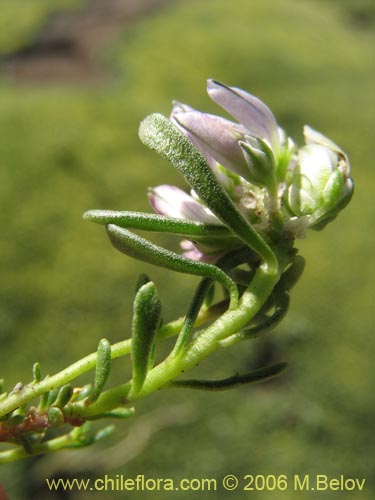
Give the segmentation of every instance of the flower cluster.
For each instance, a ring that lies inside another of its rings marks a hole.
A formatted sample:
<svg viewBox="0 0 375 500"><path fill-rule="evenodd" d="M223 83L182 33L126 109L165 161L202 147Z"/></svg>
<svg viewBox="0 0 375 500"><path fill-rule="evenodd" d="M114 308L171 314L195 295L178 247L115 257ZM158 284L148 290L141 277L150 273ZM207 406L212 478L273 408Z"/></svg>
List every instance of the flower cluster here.
<svg viewBox="0 0 375 500"><path fill-rule="evenodd" d="M353 182L349 176L350 166L346 154L329 139L307 126L304 129L305 145L299 148L277 123L272 111L258 98L242 90L209 79L207 89L211 99L234 117L237 122L195 110L187 105L175 101L170 118L171 122L184 133L204 157L218 180L237 208L266 240L276 228L291 238L302 237L307 226L318 229L334 218L349 201L353 191ZM149 199L152 207L156 213L171 217L209 223L220 224L219 220L192 189L189 195L175 186L161 185L150 190ZM196 242L186 240L181 243L186 256L199 260L213 259L225 250L214 245L208 250Z"/></svg>

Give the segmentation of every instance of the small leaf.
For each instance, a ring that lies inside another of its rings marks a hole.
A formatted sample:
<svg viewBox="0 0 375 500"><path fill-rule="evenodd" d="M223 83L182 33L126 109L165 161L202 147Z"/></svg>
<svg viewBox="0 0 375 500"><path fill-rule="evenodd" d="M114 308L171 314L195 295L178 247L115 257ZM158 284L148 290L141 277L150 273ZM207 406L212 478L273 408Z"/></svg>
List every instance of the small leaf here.
<svg viewBox="0 0 375 500"><path fill-rule="evenodd" d="M141 287L137 293L134 301L133 312L131 353L133 368L133 374L132 388L129 397L133 397L137 395L141 389L146 378L149 367L156 334L160 326L161 312L161 304L155 286L153 282L149 282Z"/></svg>
<svg viewBox="0 0 375 500"><path fill-rule="evenodd" d="M90 395L87 401L87 404L90 404L96 401L100 395L102 391L110 373L111 367L111 347L109 341L106 339L100 339L97 351L96 366L94 384L91 396Z"/></svg>
<svg viewBox="0 0 375 500"><path fill-rule="evenodd" d="M19 440L23 447L25 451L31 455L33 453L34 449L32 436L30 435L24 435L26 434L19 436Z"/></svg>
<svg viewBox="0 0 375 500"><path fill-rule="evenodd" d="M64 423L64 415L61 409L62 408L57 407L53 407L49 408L47 416L49 424L53 427L61 425Z"/></svg>
<svg viewBox="0 0 375 500"><path fill-rule="evenodd" d="M79 389L78 390L77 394L75 389L74 400L75 402L80 401L92 395L92 393L93 389L92 384L86 384L86 385Z"/></svg>
<svg viewBox="0 0 375 500"><path fill-rule="evenodd" d="M34 363L32 371L33 375L33 382L35 383L40 382L41 378L41 372L40 365L37 361L36 363Z"/></svg>
<svg viewBox="0 0 375 500"><path fill-rule="evenodd" d="M113 410L106 412L101 413L88 417L88 420L97 420L105 418L126 419L131 417L135 414L134 408L126 408L120 407Z"/></svg>
<svg viewBox="0 0 375 500"><path fill-rule="evenodd" d="M115 426L113 425L109 425L100 430L94 435L93 442L97 442L108 437L111 433L112 434L115 429Z"/></svg>
<svg viewBox="0 0 375 500"><path fill-rule="evenodd" d="M59 391L56 387L55 389L51 389L48 394L46 405L48 407L52 405L55 401Z"/></svg>
<svg viewBox="0 0 375 500"><path fill-rule="evenodd" d="M139 277L136 286L136 292L144 285L151 281L151 280L148 275L142 273Z"/></svg>
<svg viewBox="0 0 375 500"><path fill-rule="evenodd" d="M287 363L283 362L268 367L257 369L241 375L237 375L224 379L212 381L212 380L205 381L201 380L187 380L177 381L170 383L174 387L178 387L194 389L216 391L230 389L240 385L254 383L260 383L275 377L285 370Z"/></svg>
<svg viewBox="0 0 375 500"><path fill-rule="evenodd" d="M284 272L280 281L282 285L283 281L286 285L286 289L289 290L293 288L298 281L302 274L305 266L305 260L301 255L296 255L293 259L292 263L285 272Z"/></svg>
<svg viewBox="0 0 375 500"><path fill-rule="evenodd" d="M93 425L91 422L86 422L80 426L73 429L69 434L73 442L69 447L81 447L90 445L94 442Z"/></svg>
<svg viewBox="0 0 375 500"><path fill-rule="evenodd" d="M49 395L49 392L44 392L40 397L40 399L38 407L40 411L44 410L47 406L48 399Z"/></svg>
<svg viewBox="0 0 375 500"><path fill-rule="evenodd" d="M288 312L290 300L288 290L279 291L275 290L276 296L275 311L271 316L267 316L264 320L253 326L244 329L220 341L219 343L221 347L228 347L240 341L255 338L261 333L266 333L273 329L278 325Z"/></svg>
<svg viewBox="0 0 375 500"><path fill-rule="evenodd" d="M62 386L59 391L55 401L54 404L56 406L62 408L69 402L73 394L73 387L69 384L65 384L67 385Z"/></svg>
<svg viewBox="0 0 375 500"><path fill-rule="evenodd" d="M207 293L211 287L212 282L209 278L204 278L199 284L195 293L192 301L184 321L183 326L179 334L174 348L172 352L172 357L173 355L177 356L185 345L187 341L188 337L191 332Z"/></svg>

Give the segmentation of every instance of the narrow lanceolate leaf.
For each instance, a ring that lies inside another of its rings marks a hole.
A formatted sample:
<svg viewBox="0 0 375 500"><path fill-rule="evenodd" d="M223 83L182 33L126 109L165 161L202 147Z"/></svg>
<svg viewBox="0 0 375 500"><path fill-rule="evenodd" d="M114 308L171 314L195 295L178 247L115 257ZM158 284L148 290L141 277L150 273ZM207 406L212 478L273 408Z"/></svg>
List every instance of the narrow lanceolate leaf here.
<svg viewBox="0 0 375 500"><path fill-rule="evenodd" d="M55 401L59 391L57 390L59 389L55 388L49 391L47 399L46 404L47 407L51 406Z"/></svg>
<svg viewBox="0 0 375 500"><path fill-rule="evenodd" d="M97 414L93 416L88 417L89 420L97 420L107 418L124 419L129 418L134 415L135 411L134 408L126 408L120 407L110 411Z"/></svg>
<svg viewBox="0 0 375 500"><path fill-rule="evenodd" d="M148 372L149 367L156 335L160 325L161 313L161 304L155 286L153 282L149 282L141 287L137 293L134 302L132 329L132 337L131 352L133 369L132 388L129 396L132 397L136 396L142 388Z"/></svg>
<svg viewBox="0 0 375 500"><path fill-rule="evenodd" d="M100 339L97 351L96 366L95 377L92 392L87 401L88 404L90 404L97 400L101 393L108 378L111 368L111 347L109 341L106 339Z"/></svg>
<svg viewBox="0 0 375 500"><path fill-rule="evenodd" d="M112 434L115 429L115 427L116 426L110 425L101 429L95 434L93 439L94 443L106 438L111 434Z"/></svg>
<svg viewBox="0 0 375 500"><path fill-rule="evenodd" d="M190 306L185 318L183 326L179 334L174 348L172 354L177 355L181 353L182 349L185 345L192 330L196 321L198 315L208 291L212 285L212 280L205 278L200 282L197 288Z"/></svg>
<svg viewBox="0 0 375 500"><path fill-rule="evenodd" d="M41 370L40 365L37 361L36 363L34 363L32 371L33 375L33 382L36 383L40 382L41 378ZM0 391L1 393L1 389Z"/></svg>
<svg viewBox="0 0 375 500"><path fill-rule="evenodd" d="M280 281L280 286L282 287L284 286L287 290L291 290L295 285L298 281L302 274L304 270L305 264L305 260L301 255L296 255L293 260L292 265L284 272Z"/></svg>
<svg viewBox="0 0 375 500"><path fill-rule="evenodd" d="M275 256L266 242L254 229L251 225L237 209L228 195L219 183L215 175L204 158L188 138L164 116L156 113L149 116L141 123L139 131L140 138L144 144L171 162L174 167L178 169L208 208L235 234L266 261L271 271L277 271L277 262Z"/></svg>
<svg viewBox="0 0 375 500"><path fill-rule="evenodd" d="M206 277L218 282L229 290L231 298L231 306L235 307L237 302L238 296L237 286L229 276L216 266L204 263L180 256L176 253L154 244L147 240L123 228L113 225L108 225L107 230L111 241L116 248L122 252L139 260L146 262L178 272Z"/></svg>
<svg viewBox="0 0 375 500"><path fill-rule="evenodd" d="M230 389L240 385L254 383L260 383L275 377L285 370L287 365L285 362L281 362L272 366L258 369L239 375L235 375L226 379L216 380L188 380L176 381L171 384L174 387L216 391Z"/></svg>
<svg viewBox="0 0 375 500"><path fill-rule="evenodd" d="M232 235L225 226L218 224L204 223L198 221L174 218L156 214L151 214L139 212L123 211L97 210L90 210L84 214L84 218L103 225L113 224L125 228L132 228L149 231L158 232L165 232L178 235L186 236L215 238L230 237Z"/></svg>
<svg viewBox="0 0 375 500"><path fill-rule="evenodd" d="M276 327L283 319L288 311L290 299L289 298L289 294L286 290L279 293L276 300L275 309L272 315L268 316L262 321L250 327L244 329L220 341L220 347L228 347L238 342L243 340L256 338L260 334L268 332Z"/></svg>

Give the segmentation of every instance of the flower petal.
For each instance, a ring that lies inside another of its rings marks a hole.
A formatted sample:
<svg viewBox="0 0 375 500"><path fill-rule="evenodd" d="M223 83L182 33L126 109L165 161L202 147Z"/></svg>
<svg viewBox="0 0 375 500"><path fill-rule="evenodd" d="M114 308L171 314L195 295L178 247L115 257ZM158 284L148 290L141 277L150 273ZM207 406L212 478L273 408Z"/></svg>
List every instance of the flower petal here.
<svg viewBox="0 0 375 500"><path fill-rule="evenodd" d="M307 145L314 144L322 146L326 148L335 153L340 160L342 160L344 173L347 177L350 173L350 165L348 157L344 151L335 143L327 137L307 125L305 125L303 129L303 133L305 138L305 142Z"/></svg>
<svg viewBox="0 0 375 500"><path fill-rule="evenodd" d="M202 262L207 263L214 263L218 259L218 255L207 255L198 249L194 244L194 243L189 240L183 240L180 242L180 246L184 251L182 254L183 257L192 259L193 260Z"/></svg>
<svg viewBox="0 0 375 500"><path fill-rule="evenodd" d="M177 124L186 134L190 139L203 153L207 153L213 157L216 161L225 167L244 177L247 172L247 167L240 148L237 141L242 138L247 131L243 126L217 116L199 112L200 111L188 111L184 112L174 112L173 119Z"/></svg>
<svg viewBox="0 0 375 500"><path fill-rule="evenodd" d="M172 185L161 185L154 188L151 188L148 195L150 204L155 212L162 215L182 219L194 220L206 223L221 223L212 212L182 190Z"/></svg>
<svg viewBox="0 0 375 500"><path fill-rule="evenodd" d="M212 100L218 104L227 111L235 118L246 127L251 134L267 140L271 146L278 150L280 143L280 139L277 122L272 112L261 100L250 94L242 90L235 87L229 87L219 82L209 79L207 85L208 93Z"/></svg>

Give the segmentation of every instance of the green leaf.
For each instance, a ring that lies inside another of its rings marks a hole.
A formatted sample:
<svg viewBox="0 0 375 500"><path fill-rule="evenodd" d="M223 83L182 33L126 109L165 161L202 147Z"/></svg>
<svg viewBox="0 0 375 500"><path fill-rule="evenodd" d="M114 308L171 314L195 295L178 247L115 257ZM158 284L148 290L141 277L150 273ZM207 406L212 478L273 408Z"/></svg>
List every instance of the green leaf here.
<svg viewBox="0 0 375 500"><path fill-rule="evenodd" d="M168 119L161 114L155 113L145 118L140 126L139 133L140 138L144 144L171 162L174 167L178 169L200 198L227 227L266 261L270 272L277 272L277 260L271 249L262 237L254 229L245 217L239 212L230 198L218 181L215 175L202 155L187 137Z"/></svg>
<svg viewBox="0 0 375 500"><path fill-rule="evenodd" d="M227 274L216 266L196 261L181 256L176 253L156 245L145 239L123 228L113 225L108 225L107 230L111 241L116 248L122 252L139 260L146 262L175 271L179 272L207 277L222 284L225 288L229 290L231 297L231 305L233 308L237 304L238 292L236 285Z"/></svg>
<svg viewBox="0 0 375 500"><path fill-rule="evenodd" d="M149 282L141 287L137 293L134 301L133 312L131 351L133 369L132 380L132 388L129 397L135 397L141 390L149 369L155 338L160 325L161 315L161 304L155 286L153 282Z"/></svg>
<svg viewBox="0 0 375 500"><path fill-rule="evenodd" d="M93 426L92 422L86 422L80 426L73 429L69 434L71 438L71 442L68 442L65 447L70 448L88 446L94 442Z"/></svg>
<svg viewBox="0 0 375 500"><path fill-rule="evenodd" d="M40 382L41 378L41 370L40 365L37 361L36 363L34 363L32 371L33 375L33 382L35 383Z"/></svg>
<svg viewBox="0 0 375 500"><path fill-rule="evenodd" d="M69 384L65 384L67 385L62 386L59 391L56 399L54 403L55 406L62 408L69 402L73 394L73 387Z"/></svg>
<svg viewBox="0 0 375 500"><path fill-rule="evenodd" d="M285 272L273 292L273 297L275 304L275 308L273 314L265 317L262 321L254 325L244 329L220 341L219 343L221 347L228 347L240 341L255 338L261 333L265 333L275 328L282 320L286 315L288 311L290 302L289 289L289 284L284 277Z"/></svg>
<svg viewBox="0 0 375 500"><path fill-rule="evenodd" d="M287 290L291 290L295 285L298 281L302 274L304 270L305 264L305 260L301 255L296 255L293 259L292 263L285 272L284 272L280 281L280 286L285 286Z"/></svg>
<svg viewBox="0 0 375 500"><path fill-rule="evenodd" d="M101 339L99 343L97 351L96 368L95 375L94 384L91 396L90 395L88 399L88 403L90 404L96 401L100 395L108 378L111 368L111 347L109 341L106 339Z"/></svg>
<svg viewBox="0 0 375 500"><path fill-rule="evenodd" d="M106 438L111 434L112 434L115 429L115 426L113 425L109 425L99 430L94 436L93 440L95 443L101 440Z"/></svg>
<svg viewBox="0 0 375 500"><path fill-rule="evenodd" d="M47 416L49 424L54 427L62 425L64 422L64 415L61 409L61 408L53 406L54 407L49 408Z"/></svg>
<svg viewBox="0 0 375 500"><path fill-rule="evenodd" d="M272 294L264 306L268 309L274 305L274 312L270 316L266 316L258 323L242 330L220 341L219 343L221 347L228 347L240 341L255 338L261 333L265 333L276 327L286 315L288 311L290 302L289 292L296 284L303 272L305 264L305 259L301 256L295 255L291 264L282 275Z"/></svg>
<svg viewBox="0 0 375 500"><path fill-rule="evenodd" d="M46 403L46 407L48 407L52 405L55 401L59 391L56 387L55 389L52 389L49 391Z"/></svg>
<svg viewBox="0 0 375 500"><path fill-rule="evenodd" d="M174 348L172 352L172 356L176 356L181 353L182 349L185 345L187 341L188 337L192 330L207 293L211 287L212 283L212 280L208 278L204 278L199 284L195 293L192 301L184 321L183 326L179 334Z"/></svg>
<svg viewBox="0 0 375 500"><path fill-rule="evenodd" d="M150 282L151 280L148 275L147 275L143 273L139 275L138 280L136 286L136 292L144 285Z"/></svg>
<svg viewBox="0 0 375 500"><path fill-rule="evenodd" d="M93 389L92 384L89 383L80 388L78 394L77 392L74 398L74 402L83 401L81 400L88 398L91 394L92 396Z"/></svg>
<svg viewBox="0 0 375 500"><path fill-rule="evenodd" d="M133 416L135 412L134 408L126 408L120 407L107 412L103 412L86 418L89 420L97 420L105 418L126 419L131 417Z"/></svg>
<svg viewBox="0 0 375 500"><path fill-rule="evenodd" d="M215 238L233 237L232 233L223 225L219 224L211 224L190 220L167 217L162 215L128 211L90 210L83 215L83 218L103 225L114 224L120 227L127 228L132 228L155 232L165 232L188 237Z"/></svg>
<svg viewBox="0 0 375 500"><path fill-rule="evenodd" d="M176 387L214 391L231 389L239 385L254 383L260 383L275 377L285 370L287 363L283 362L268 367L257 369L241 375L238 374L228 378L214 381L210 380L206 381L202 380L185 380L172 382L171 386Z"/></svg>

